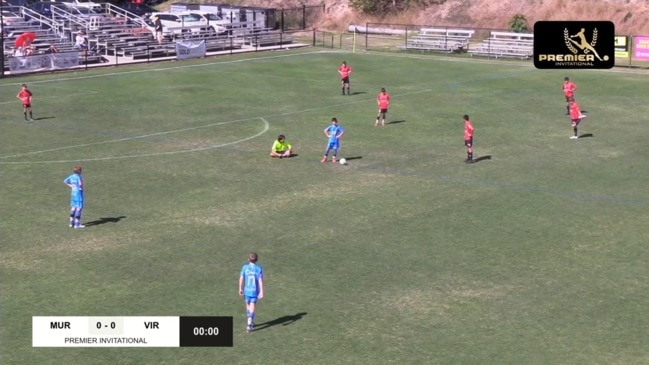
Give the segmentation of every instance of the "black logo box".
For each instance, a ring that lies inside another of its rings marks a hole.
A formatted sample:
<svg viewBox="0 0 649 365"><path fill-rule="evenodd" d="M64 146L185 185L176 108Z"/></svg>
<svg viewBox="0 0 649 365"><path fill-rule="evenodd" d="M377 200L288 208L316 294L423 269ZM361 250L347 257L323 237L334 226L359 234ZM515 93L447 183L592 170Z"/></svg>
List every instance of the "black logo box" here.
<svg viewBox="0 0 649 365"><path fill-rule="evenodd" d="M534 24L534 63L537 68L550 68L554 69L569 68L606 69L611 68L615 65L615 28L613 22L609 21L539 21ZM583 58L580 62L565 62L564 58L557 55L572 55ZM559 62L547 61L550 57L560 58ZM584 40L590 46L582 49ZM592 59L592 62L584 62L584 58ZM577 35L583 30L583 38ZM593 48L599 57L594 57Z"/></svg>

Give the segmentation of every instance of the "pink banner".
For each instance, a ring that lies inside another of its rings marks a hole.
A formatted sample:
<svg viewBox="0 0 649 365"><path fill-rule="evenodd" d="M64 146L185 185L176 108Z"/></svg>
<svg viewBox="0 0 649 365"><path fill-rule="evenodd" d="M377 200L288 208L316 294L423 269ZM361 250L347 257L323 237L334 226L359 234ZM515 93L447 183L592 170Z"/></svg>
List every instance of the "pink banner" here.
<svg viewBox="0 0 649 365"><path fill-rule="evenodd" d="M637 60L649 60L649 36L634 36L634 58Z"/></svg>

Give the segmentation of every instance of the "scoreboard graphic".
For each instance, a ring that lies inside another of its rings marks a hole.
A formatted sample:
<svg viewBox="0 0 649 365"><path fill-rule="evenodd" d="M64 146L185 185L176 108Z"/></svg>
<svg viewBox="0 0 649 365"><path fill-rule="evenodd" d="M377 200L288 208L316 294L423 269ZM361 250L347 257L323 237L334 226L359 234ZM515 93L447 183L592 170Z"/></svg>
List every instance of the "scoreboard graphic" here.
<svg viewBox="0 0 649 365"><path fill-rule="evenodd" d="M122 317L113 316L99 317L65 316L33 316L32 321L32 347L233 347L233 317L158 316Z"/></svg>

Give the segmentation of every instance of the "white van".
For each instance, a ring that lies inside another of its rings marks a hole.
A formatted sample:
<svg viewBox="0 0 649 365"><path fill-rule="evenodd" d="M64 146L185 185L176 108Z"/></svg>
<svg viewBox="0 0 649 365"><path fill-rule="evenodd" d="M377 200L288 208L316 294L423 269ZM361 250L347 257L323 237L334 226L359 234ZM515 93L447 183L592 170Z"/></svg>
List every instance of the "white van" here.
<svg viewBox="0 0 649 365"><path fill-rule="evenodd" d="M216 14L205 11L197 11L193 11L187 12L191 14L196 14L202 18L204 22L213 27L217 34L221 34L226 32L226 29L229 22L224 20Z"/></svg>
<svg viewBox="0 0 649 365"><path fill-rule="evenodd" d="M154 27L151 18L156 17L160 20L163 27L163 36L170 38L187 33L194 35L198 35L202 34L210 36L224 33L226 30L222 23L215 20L211 20L206 16L198 12L185 12L177 13L155 12L149 18L146 22L150 30L154 33ZM217 17L219 21L221 19Z"/></svg>

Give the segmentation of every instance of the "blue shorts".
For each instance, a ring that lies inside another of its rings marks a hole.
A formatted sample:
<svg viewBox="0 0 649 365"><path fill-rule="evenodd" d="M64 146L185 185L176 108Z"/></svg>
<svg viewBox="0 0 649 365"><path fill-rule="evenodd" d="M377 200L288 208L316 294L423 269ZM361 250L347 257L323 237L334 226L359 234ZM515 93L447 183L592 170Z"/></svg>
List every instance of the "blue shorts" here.
<svg viewBox="0 0 649 365"><path fill-rule="evenodd" d="M249 304L253 303L253 304L257 302L258 298L257 296L252 297L248 296L244 296L244 299L247 304Z"/></svg>
<svg viewBox="0 0 649 365"><path fill-rule="evenodd" d="M83 207L83 199L72 199L71 202L71 208L82 209Z"/></svg>
<svg viewBox="0 0 649 365"><path fill-rule="evenodd" d="M336 151L339 147L339 141L330 141L327 146L327 149L336 149Z"/></svg>

